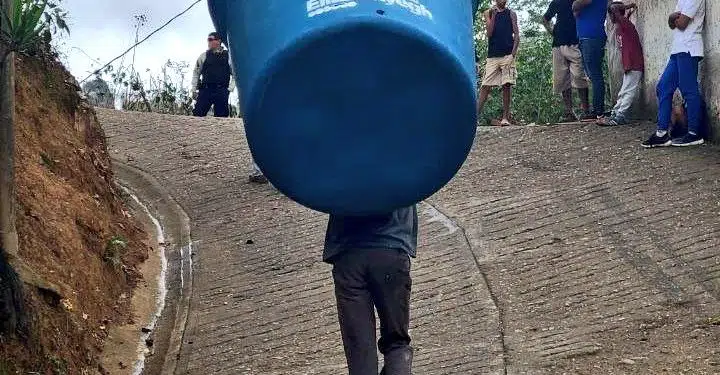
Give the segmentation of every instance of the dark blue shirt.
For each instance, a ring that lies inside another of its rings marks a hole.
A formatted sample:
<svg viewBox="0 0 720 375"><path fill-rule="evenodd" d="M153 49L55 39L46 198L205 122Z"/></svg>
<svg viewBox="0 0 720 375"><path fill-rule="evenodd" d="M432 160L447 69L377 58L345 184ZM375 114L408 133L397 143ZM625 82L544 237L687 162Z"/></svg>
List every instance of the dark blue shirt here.
<svg viewBox="0 0 720 375"><path fill-rule="evenodd" d="M544 15L545 20L550 21L554 18L556 19L553 34L553 47L568 46L578 45L579 41L578 41L576 21L572 9L573 0L553 0L549 6L547 11Z"/></svg>
<svg viewBox="0 0 720 375"><path fill-rule="evenodd" d="M418 218L416 205L396 210L390 214L356 217L346 217L330 215L326 235L323 257L323 261L331 263L333 258L346 251L359 251L371 249L386 249L406 252L411 258L416 256L418 229Z"/></svg>
<svg viewBox="0 0 720 375"><path fill-rule="evenodd" d="M607 15L608 0L593 0L592 3L581 10L576 19L578 37L581 39L601 39L606 38L605 28L604 26Z"/></svg>
<svg viewBox="0 0 720 375"><path fill-rule="evenodd" d="M506 7L504 10L496 13L494 17L494 29L492 35L489 39L488 44L488 57L491 58L504 57L512 54L514 47L514 35L513 20L511 10Z"/></svg>

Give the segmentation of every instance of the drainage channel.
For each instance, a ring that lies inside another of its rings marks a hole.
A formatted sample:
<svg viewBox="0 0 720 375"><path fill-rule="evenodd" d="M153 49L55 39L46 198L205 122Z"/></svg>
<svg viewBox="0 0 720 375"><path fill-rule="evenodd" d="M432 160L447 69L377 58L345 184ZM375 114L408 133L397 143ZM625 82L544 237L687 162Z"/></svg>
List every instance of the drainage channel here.
<svg viewBox="0 0 720 375"><path fill-rule="evenodd" d="M157 235L157 240L161 262L161 269L157 281L158 291L156 301L156 308L155 312L147 326L148 330L144 331L139 340L137 350L138 356L133 368L133 375L141 375L145 366L146 356L149 352L145 341L150 337L165 307L167 292L166 278L168 267L168 261L165 252L165 233L158 219L154 216L146 205L142 203L138 197L127 187L120 185L124 192L129 195L144 212L155 227Z"/></svg>
<svg viewBox="0 0 720 375"><path fill-rule="evenodd" d="M174 374L185 365L181 360L180 353L183 349L183 340L188 323L190 298L192 294L194 267L194 256L201 241L193 242L190 232L190 220L180 205L163 190L162 184L153 177L141 170L113 158L113 163L117 183L127 195L127 200L135 209L138 216L145 214L145 225L152 231L153 224L157 235L159 250L154 252L152 262L144 264L154 270L146 275L146 284L152 291L153 295L145 295L145 304L140 314L143 320L136 329L142 331L142 336L136 332L128 332L125 342L133 347L124 349L126 363L131 364L126 374L145 375ZM138 348L134 348L137 337L140 336ZM158 277L157 285L152 281ZM159 277L157 271L162 271Z"/></svg>

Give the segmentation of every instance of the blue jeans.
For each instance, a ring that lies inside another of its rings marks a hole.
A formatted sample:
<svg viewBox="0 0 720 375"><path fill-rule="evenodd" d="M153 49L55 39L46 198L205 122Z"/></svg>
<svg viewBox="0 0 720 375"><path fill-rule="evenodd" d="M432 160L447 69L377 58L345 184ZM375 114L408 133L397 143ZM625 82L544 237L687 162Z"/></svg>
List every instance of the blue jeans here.
<svg viewBox="0 0 720 375"><path fill-rule="evenodd" d="M603 71L603 67L605 52L606 38L591 39L585 38L580 40L580 47L585 71L592 83L593 110L593 114L598 115L604 114L605 110L605 81Z"/></svg>
<svg viewBox="0 0 720 375"><path fill-rule="evenodd" d="M668 130L671 123L671 118L674 92L679 88L686 104L688 121L688 131L699 134L702 115L702 100L700 92L698 80L697 81L699 64L701 57L694 57L687 53L678 53L670 56L669 62L657 85L657 95L659 103L658 116L658 130Z"/></svg>

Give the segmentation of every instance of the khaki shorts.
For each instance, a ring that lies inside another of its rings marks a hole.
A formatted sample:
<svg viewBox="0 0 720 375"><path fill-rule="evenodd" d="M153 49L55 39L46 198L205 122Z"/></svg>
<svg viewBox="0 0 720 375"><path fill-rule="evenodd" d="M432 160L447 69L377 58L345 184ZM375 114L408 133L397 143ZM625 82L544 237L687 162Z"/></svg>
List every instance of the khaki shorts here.
<svg viewBox="0 0 720 375"><path fill-rule="evenodd" d="M482 86L500 86L508 84L512 85L516 84L517 73L515 57L511 55L506 55L508 56L493 58L487 58L484 77L482 82Z"/></svg>
<svg viewBox="0 0 720 375"><path fill-rule="evenodd" d="M589 80L584 70L581 52L577 45L567 46L554 47L552 50L553 64L553 89L557 95L571 88L582 89L589 87Z"/></svg>

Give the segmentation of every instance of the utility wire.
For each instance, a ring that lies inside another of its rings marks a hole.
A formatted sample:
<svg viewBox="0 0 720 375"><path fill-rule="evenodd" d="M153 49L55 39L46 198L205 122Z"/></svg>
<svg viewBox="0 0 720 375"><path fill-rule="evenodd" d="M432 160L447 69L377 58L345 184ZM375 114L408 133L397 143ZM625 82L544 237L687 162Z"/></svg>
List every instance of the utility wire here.
<svg viewBox="0 0 720 375"><path fill-rule="evenodd" d="M78 51L81 53L94 63L98 63L99 64L101 63L99 59L98 58L94 58L87 53L87 52L82 49L78 47L72 47L70 48Z"/></svg>
<svg viewBox="0 0 720 375"><path fill-rule="evenodd" d="M204 0L196 0L184 10L150 33L144 38L133 45L124 52L113 59L100 68L96 70L91 74L79 82L81 84L83 83L96 74L109 66L114 62L121 58L131 51L136 47L141 44L147 40L152 36L167 26L175 20L183 15L193 8L194 6L203 1Z"/></svg>

